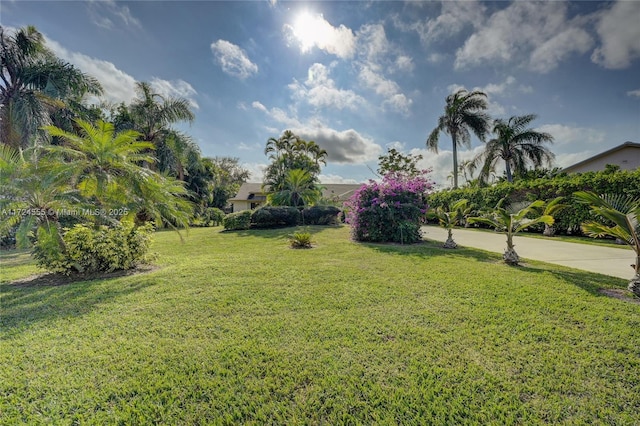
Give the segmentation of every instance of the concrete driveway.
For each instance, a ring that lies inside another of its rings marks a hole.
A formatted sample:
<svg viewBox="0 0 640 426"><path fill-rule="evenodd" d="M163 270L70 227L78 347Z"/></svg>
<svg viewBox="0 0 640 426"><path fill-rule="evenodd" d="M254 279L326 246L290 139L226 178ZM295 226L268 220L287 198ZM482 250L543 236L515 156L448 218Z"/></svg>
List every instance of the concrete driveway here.
<svg viewBox="0 0 640 426"><path fill-rule="evenodd" d="M515 249L521 258L537 260L625 279L631 279L633 275L633 269L629 266L635 262L635 252L624 247L618 248L614 247L610 248L601 246L556 241L552 239L542 239L517 236L514 239ZM473 230L453 229L453 237L458 245L499 253L503 253L506 247L506 236L502 234ZM433 226L424 226L422 229L424 238L444 242L447 237L447 232L444 228Z"/></svg>

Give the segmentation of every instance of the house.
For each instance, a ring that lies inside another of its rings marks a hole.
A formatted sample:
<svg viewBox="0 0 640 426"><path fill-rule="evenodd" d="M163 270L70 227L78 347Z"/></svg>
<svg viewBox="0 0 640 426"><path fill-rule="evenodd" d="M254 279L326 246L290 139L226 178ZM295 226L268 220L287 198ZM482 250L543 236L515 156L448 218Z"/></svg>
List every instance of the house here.
<svg viewBox="0 0 640 426"><path fill-rule="evenodd" d="M229 200L232 212L236 212L245 210L254 209L266 203L266 193L263 191L261 183L244 183L234 197ZM322 192L322 198L326 200L340 204L347 200L358 189L363 185L361 184L321 184Z"/></svg>
<svg viewBox="0 0 640 426"><path fill-rule="evenodd" d="M632 142L628 141L620 145L577 163L564 169L563 172L570 173L580 173L592 171L604 171L607 164L615 165L619 166L621 170L634 170L640 167L640 143Z"/></svg>

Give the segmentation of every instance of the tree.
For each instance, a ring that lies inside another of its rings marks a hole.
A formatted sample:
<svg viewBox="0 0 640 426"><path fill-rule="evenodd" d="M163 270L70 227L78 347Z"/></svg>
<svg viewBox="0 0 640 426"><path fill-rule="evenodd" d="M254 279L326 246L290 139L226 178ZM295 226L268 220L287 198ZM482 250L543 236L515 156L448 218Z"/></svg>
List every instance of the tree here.
<svg viewBox="0 0 640 426"><path fill-rule="evenodd" d="M640 199L621 195L614 196L606 195L599 196L592 192L581 191L573 194L579 201L590 205L592 211L602 221L588 221L582 224L583 232L592 237L612 236L625 242L635 251L636 257L635 264L631 265L634 269L634 275L627 288L640 298ZM608 220L608 224L602 222Z"/></svg>
<svg viewBox="0 0 640 426"><path fill-rule="evenodd" d="M38 135L38 128L51 123L50 114L65 106L65 101L70 98L80 98L87 93L97 95L103 92L97 80L83 73L73 66L57 58L45 45L44 37L32 26L16 30L13 34L8 34L4 28L0 26L0 123L0 141L15 148L25 148L41 139L45 135Z"/></svg>
<svg viewBox="0 0 640 426"><path fill-rule="evenodd" d="M211 200L209 206L221 209L225 208L229 198L233 197L238 191L242 184L246 182L251 172L239 165L239 158L235 157L214 157L207 160L211 162L212 167L211 190Z"/></svg>
<svg viewBox="0 0 640 426"><path fill-rule="evenodd" d="M139 134L131 130L116 133L113 124L100 121L95 125L78 119L77 125L81 130L80 134L74 134L52 126L45 127L50 134L65 139L65 146L52 146L47 149L51 153L59 155L69 175L73 177L71 181L85 199L92 201L100 207L97 211L114 212L115 216L122 216L117 212L122 212L129 216L145 217L154 220L157 226L167 225L173 228L182 227L187 228L193 207L186 199L188 194L183 183L140 166L142 162L153 162L153 157L145 151L153 148L151 143L138 140ZM122 217L109 218L121 220Z"/></svg>
<svg viewBox="0 0 640 426"><path fill-rule="evenodd" d="M543 214L540 211L545 205L544 201L538 200L528 204L518 204L510 206L506 208L502 206L508 201L504 197L491 212L481 217L472 217L468 218L468 223L482 223L493 227L496 231L504 233L507 238L507 248L503 256L505 263L512 265L519 265L519 257L514 248L513 237L519 232L538 223L553 224L554 220L552 216ZM526 217L535 216L533 219Z"/></svg>
<svg viewBox="0 0 640 426"><path fill-rule="evenodd" d="M439 137L440 132L444 132L450 135L452 139L453 157L453 184L454 188L458 188L458 164L457 149L459 145L470 147L470 132L473 132L480 140L484 141L489 129L489 116L484 112L488 106L485 93L478 91L469 92L464 89L460 89L455 93L449 95L446 99L446 103L443 115L439 117L438 124L429 136L426 142L427 147L436 153L438 151Z"/></svg>
<svg viewBox="0 0 640 426"><path fill-rule="evenodd" d="M378 157L379 162L379 166L377 171L379 175L383 176L389 173L400 173L409 177L414 177L423 173L423 170L418 168L417 163L423 159L423 155L405 155L393 148L387 149L387 154Z"/></svg>
<svg viewBox="0 0 640 426"><path fill-rule="evenodd" d="M308 172L313 183L317 183L319 174L321 170L320 164L326 164L327 152L312 141L305 141L287 129L280 138L270 138L267 142L265 149L265 153L271 161L264 174L263 185L271 193L283 191L286 185L285 182L290 171L298 169Z"/></svg>
<svg viewBox="0 0 640 426"><path fill-rule="evenodd" d="M82 203L78 196L78 191L69 185L69 175L61 165L54 162L50 162L40 159L36 162L26 160L23 152L7 145L0 145L0 235L6 235L11 228L16 228L16 243L19 248L28 247L35 232L46 233L54 243L58 243L61 229L59 222L59 213L75 211L82 213L88 205Z"/></svg>
<svg viewBox="0 0 640 426"><path fill-rule="evenodd" d="M429 217L438 219L440 226L444 227L448 232L448 236L443 246L445 248L450 249L457 248L457 245L453 239L452 231L454 227L460 224L470 212L469 201L465 199L461 199L452 204L448 209L441 206L439 206L433 211L428 214Z"/></svg>
<svg viewBox="0 0 640 426"><path fill-rule="evenodd" d="M283 188L277 192L270 193L268 199L270 204L278 206L286 206L301 207L309 205L317 201L321 196L321 192L315 183L313 177L308 171L300 169L288 170L285 180Z"/></svg>
<svg viewBox="0 0 640 426"><path fill-rule="evenodd" d="M192 122L195 118L188 100L182 98L166 97L154 92L150 84L146 82L136 82L136 88L137 98L127 107L121 104L116 110L114 120L119 129L133 129L140 133L140 140L151 143L159 155L158 162L154 165L158 171L174 171L178 177L184 178L183 165L180 161L181 151L189 146L191 150L194 145L187 136L175 131L170 127L173 123L184 121Z"/></svg>
<svg viewBox="0 0 640 426"><path fill-rule="evenodd" d="M489 174L499 160L505 161L506 177L508 182L513 182L513 174L524 174L527 170L527 164L531 163L536 168L540 167L545 163L550 164L554 158L554 154L542 144L553 142L553 136L547 133L535 131L527 126L535 119L536 115L531 114L523 116L514 116L505 121L501 119L494 120L493 132L498 136L492 139L486 144L484 152L477 156L474 162L483 163L480 174L481 180L486 181Z"/></svg>

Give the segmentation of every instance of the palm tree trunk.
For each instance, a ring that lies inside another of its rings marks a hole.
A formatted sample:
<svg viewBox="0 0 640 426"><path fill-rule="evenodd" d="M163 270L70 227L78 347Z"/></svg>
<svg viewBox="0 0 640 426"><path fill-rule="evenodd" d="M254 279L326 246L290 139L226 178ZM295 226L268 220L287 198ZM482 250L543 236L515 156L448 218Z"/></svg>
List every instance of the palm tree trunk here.
<svg viewBox="0 0 640 426"><path fill-rule="evenodd" d="M513 182L513 178L511 168L510 161L506 159L505 164L507 180L509 182Z"/></svg>
<svg viewBox="0 0 640 426"><path fill-rule="evenodd" d="M457 136L456 132L451 132L452 136L453 145L452 149L453 155L453 175L454 183L453 188L456 189L458 188L458 169L457 146Z"/></svg>

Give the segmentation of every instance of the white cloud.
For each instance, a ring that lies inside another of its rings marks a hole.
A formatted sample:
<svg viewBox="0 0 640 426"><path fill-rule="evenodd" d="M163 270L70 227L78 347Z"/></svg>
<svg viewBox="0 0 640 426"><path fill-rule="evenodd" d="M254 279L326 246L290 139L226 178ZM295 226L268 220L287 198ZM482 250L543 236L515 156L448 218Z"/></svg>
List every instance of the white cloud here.
<svg viewBox="0 0 640 426"><path fill-rule="evenodd" d="M436 42L450 38L458 34L466 28L470 27L477 28L481 28L484 24L486 20L485 16L486 8L483 4L474 0L469 1L441 1L441 13L435 18L428 18L410 23L402 21L397 14L392 17L392 21L395 27L405 32L416 32L420 38L423 45L430 45ZM428 2L422 2L419 4L428 4Z"/></svg>
<svg viewBox="0 0 640 426"><path fill-rule="evenodd" d="M323 15L313 15L309 13L303 13L298 15L293 25L285 24L283 29L286 37L291 42L296 42L300 47L302 52L306 52L316 47L328 53L344 59L352 57L355 51L356 40L352 30L346 26L342 25L335 27L324 19Z"/></svg>
<svg viewBox="0 0 640 426"><path fill-rule="evenodd" d="M269 165L265 163L241 163L241 167L249 171L249 176L247 182L262 182L263 180L264 171Z"/></svg>
<svg viewBox="0 0 640 426"><path fill-rule="evenodd" d="M376 94L383 96L385 99L383 105L390 105L395 110L404 114L408 114L413 101L401 92L399 85L395 82L386 78L368 66L363 66L360 71L359 76L359 80L364 86L374 90Z"/></svg>
<svg viewBox="0 0 640 426"><path fill-rule="evenodd" d="M547 40L539 46L532 52L530 60L530 69L543 73L549 72L557 66L557 64L574 52L583 53L587 52L593 46L593 39L583 29L577 28L568 28L568 29Z"/></svg>
<svg viewBox="0 0 640 426"><path fill-rule="evenodd" d="M634 59L640 57L640 27L639 23L640 13L640 2L634 1L618 1L607 11L603 13L600 20L595 27L600 38L601 45L595 49L591 57L592 61L609 69L620 69L628 67Z"/></svg>
<svg viewBox="0 0 640 426"><path fill-rule="evenodd" d="M129 104L135 97L135 79L131 76L117 68L113 63L98 59L76 52L72 52L65 48L57 42L47 38L46 41L48 47L60 58L72 64L77 67L83 72L96 78L100 83L104 90L103 98L109 102L116 103L124 102Z"/></svg>
<svg viewBox="0 0 640 426"><path fill-rule="evenodd" d="M453 154L451 150L443 149L439 149L438 154L425 148L415 148L410 150L409 154L414 155L422 155L424 158L417 163L418 167L422 169L431 169L432 171L429 177L436 183L438 188L443 188L452 186ZM471 160L477 155L483 151L484 146L482 145L470 150L458 151L458 165L467 160ZM460 186L465 183L464 175L460 173L458 178ZM498 175L502 174L502 170L497 170ZM447 141L443 140L444 144L441 147L445 147ZM478 173L476 172L473 177L477 177Z"/></svg>
<svg viewBox="0 0 640 426"><path fill-rule="evenodd" d="M175 97L187 99L190 105L194 108L198 109L200 107L193 97L197 95L197 91L187 82L181 79L173 81L164 80L155 77L151 80L150 84L154 91L164 97Z"/></svg>
<svg viewBox="0 0 640 426"><path fill-rule="evenodd" d="M330 174L331 175L320 174L318 177L321 184L354 184L361 183L357 181L358 180L343 177L338 175Z"/></svg>
<svg viewBox="0 0 640 426"><path fill-rule="evenodd" d="M130 9L126 6L121 6L117 4L115 0L103 0L99 1L92 1L88 2L88 14L94 24L105 29L113 29L117 27L116 23L120 23L127 27L143 28L142 27L140 20L134 17L131 13Z"/></svg>
<svg viewBox="0 0 640 426"><path fill-rule="evenodd" d="M405 55L401 55L396 58L393 68L392 66L392 71L401 71L410 72L414 70L415 66L412 58Z"/></svg>
<svg viewBox="0 0 640 426"><path fill-rule="evenodd" d="M466 40L465 44L456 52L455 68L458 69L488 63L520 63L538 72L547 72L556 67L560 61L574 53L584 53L592 46L593 40L580 26L585 22L583 18L572 20L567 19L568 4L564 2L543 2L539 3L521 2L514 2L507 7L493 14L484 26Z"/></svg>
<svg viewBox="0 0 640 426"><path fill-rule="evenodd" d="M359 55L371 66L377 69L382 58L386 56L391 49L391 45L386 36L386 33L382 24L368 24L362 26L357 32L358 49Z"/></svg>
<svg viewBox="0 0 640 426"><path fill-rule="evenodd" d="M545 132L551 134L554 138L554 145L557 146L572 145L572 148L577 149L585 145L590 146L602 144L605 140L605 134L594 129L581 127L573 127L561 124L546 124L536 128L535 131Z"/></svg>
<svg viewBox="0 0 640 426"><path fill-rule="evenodd" d="M329 76L329 68L320 63L315 63L309 68L307 81L301 83L294 79L293 83L289 85L289 89L293 91L292 95L293 99L306 102L316 108L329 107L340 109L348 109L355 110L360 106L366 104L366 100L351 90L345 90L336 88L335 83Z"/></svg>
<svg viewBox="0 0 640 426"><path fill-rule="evenodd" d="M261 103L259 101L255 101L253 102L252 103L252 107L261 111L266 112L267 112L267 108Z"/></svg>
<svg viewBox="0 0 640 426"><path fill-rule="evenodd" d="M220 39L211 44L211 49L217 61L221 66L224 72L230 75L241 79L245 79L258 72L258 66L249 59L245 51L238 46L226 40Z"/></svg>
<svg viewBox="0 0 640 426"><path fill-rule="evenodd" d="M631 97L640 98L640 89L635 89L637 90L628 91L626 94Z"/></svg>
<svg viewBox="0 0 640 426"><path fill-rule="evenodd" d="M291 129L294 133L307 140L313 140L322 148L326 150L328 154L327 160L339 164L345 164L362 163L377 159L377 156L382 152L382 148L371 139L364 136L353 129L340 131L321 125L315 125L311 126L306 126Z"/></svg>

